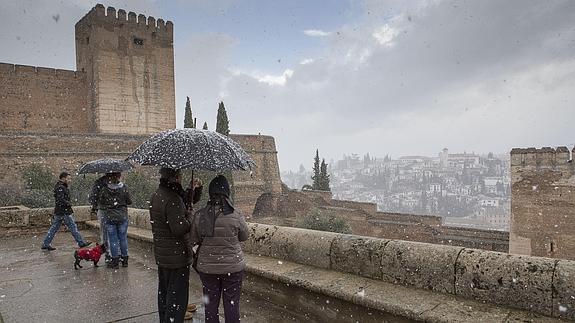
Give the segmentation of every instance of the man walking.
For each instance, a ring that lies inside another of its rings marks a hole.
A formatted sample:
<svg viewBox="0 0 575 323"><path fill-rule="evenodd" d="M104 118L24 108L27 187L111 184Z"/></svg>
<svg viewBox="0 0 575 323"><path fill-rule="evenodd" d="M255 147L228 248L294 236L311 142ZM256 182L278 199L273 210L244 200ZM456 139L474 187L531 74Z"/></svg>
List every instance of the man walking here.
<svg viewBox="0 0 575 323"><path fill-rule="evenodd" d="M51 242L61 226L62 222L64 222L74 238L79 247L84 247L89 246L92 242L86 242L79 233L73 217L73 212L71 204L70 195L68 186L71 181L71 177L69 173L63 171L59 176L59 180L54 187L55 207L52 224L43 242L41 249L51 251L57 249L51 246Z"/></svg>

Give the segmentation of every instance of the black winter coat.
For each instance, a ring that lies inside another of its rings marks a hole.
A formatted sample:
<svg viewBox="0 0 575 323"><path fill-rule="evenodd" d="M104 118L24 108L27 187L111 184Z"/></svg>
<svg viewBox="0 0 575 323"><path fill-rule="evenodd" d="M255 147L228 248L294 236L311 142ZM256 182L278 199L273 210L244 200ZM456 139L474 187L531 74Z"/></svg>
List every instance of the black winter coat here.
<svg viewBox="0 0 575 323"><path fill-rule="evenodd" d="M185 267L191 264L193 260L192 255L190 239L191 219L187 214L185 205L182 196L172 189L161 185L151 197L150 214L150 220L152 228L153 238L153 248L156 262L159 267L174 269Z"/></svg>
<svg viewBox="0 0 575 323"><path fill-rule="evenodd" d="M107 221L114 223L122 222L128 219L128 213L127 206L132 204L132 200L127 185L121 183L119 184L109 184L101 188L98 199L97 209L102 211Z"/></svg>
<svg viewBox="0 0 575 323"><path fill-rule="evenodd" d="M61 182L63 181L59 181L55 184L54 191L55 204L54 215L59 216L73 214L70 197L69 189L67 183Z"/></svg>

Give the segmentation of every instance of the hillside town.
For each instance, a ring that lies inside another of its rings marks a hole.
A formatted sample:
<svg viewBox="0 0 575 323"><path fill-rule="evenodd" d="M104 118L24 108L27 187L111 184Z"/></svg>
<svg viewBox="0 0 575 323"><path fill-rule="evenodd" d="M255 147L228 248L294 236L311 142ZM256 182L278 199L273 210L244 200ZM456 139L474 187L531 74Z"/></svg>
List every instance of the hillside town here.
<svg viewBox="0 0 575 323"><path fill-rule="evenodd" d="M344 155L341 160L333 161L328 165L331 190L335 199L376 203L379 211L412 214L442 215L445 223L458 226L504 230L509 230L510 202L510 185L509 158L505 155L497 156L492 153L481 155L473 153L450 153L446 147L436 157L416 156L404 156L394 159L387 156L380 158L368 155L360 156L356 154ZM299 189L310 182L311 173L302 165L297 172L284 172L281 177L288 186Z"/></svg>

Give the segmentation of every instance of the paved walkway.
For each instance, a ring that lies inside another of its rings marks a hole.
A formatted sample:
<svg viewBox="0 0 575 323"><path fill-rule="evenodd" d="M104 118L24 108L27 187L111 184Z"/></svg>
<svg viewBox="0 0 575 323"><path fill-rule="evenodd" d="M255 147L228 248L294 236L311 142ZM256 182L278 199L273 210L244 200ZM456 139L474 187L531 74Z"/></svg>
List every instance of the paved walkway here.
<svg viewBox="0 0 575 323"><path fill-rule="evenodd" d="M157 272L151 256L133 246L130 249L130 267L113 270L103 267L93 268L91 263L83 262L84 269L74 270L73 261L74 241L69 233L60 231L53 244L58 249L51 252L39 250L43 235L0 238L0 316L6 323L17 322L158 322L156 300ZM291 313L254 295L242 295L242 322L276 322L301 321L305 319L295 313ZM190 287L190 302L201 304L201 288L197 276L193 272ZM89 230L81 232L89 241L96 241L96 236ZM193 322L203 322L203 307L194 316Z"/></svg>

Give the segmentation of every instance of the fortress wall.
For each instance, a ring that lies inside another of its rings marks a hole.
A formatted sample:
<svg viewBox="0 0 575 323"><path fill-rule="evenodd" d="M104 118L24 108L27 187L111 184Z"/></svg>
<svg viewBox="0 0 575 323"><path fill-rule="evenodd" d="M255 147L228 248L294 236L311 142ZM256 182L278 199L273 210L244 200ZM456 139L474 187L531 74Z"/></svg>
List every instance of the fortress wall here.
<svg viewBox="0 0 575 323"><path fill-rule="evenodd" d="M246 214L251 215L253 212L258 198L263 194L270 194L273 203L277 203L277 197L282 193L282 184L279 171L279 166L277 156L277 152L274 138L270 136L260 135L252 135L230 134L231 138L242 146L255 162L256 166L250 171L234 171L233 176L235 188L235 200L236 206Z"/></svg>
<svg viewBox="0 0 575 323"><path fill-rule="evenodd" d="M125 158L148 136L130 136L87 134L72 134L64 135L53 133L40 134L28 133L5 133L0 133L0 164L3 170L0 174L0 184L9 185L16 185L20 182L22 169L33 164L40 164L51 170L55 176L62 171L67 171L74 174L83 163L96 159L107 158Z"/></svg>
<svg viewBox="0 0 575 323"><path fill-rule="evenodd" d="M575 195L575 169L570 157L570 151L565 147L559 147L555 149L548 147L538 149L533 148L523 149L512 149L511 154L511 166L512 188L510 235L510 253L569 259L575 259Z"/></svg>
<svg viewBox="0 0 575 323"><path fill-rule="evenodd" d="M20 173L23 168L33 164L41 164L47 167L56 175L62 171L76 172L83 163L92 160L104 158L126 158L144 141L150 137L146 135L84 134L78 133L63 135L56 133L47 133L43 134L19 132L0 132L0 164L4 170L0 174L0 184L20 183ZM256 163L256 167L251 171L233 172L234 182L236 193L235 198L236 206L246 214L251 215L257 200L263 194L270 194L277 197L281 192L281 182L274 138L269 136L231 135L248 153Z"/></svg>
<svg viewBox="0 0 575 323"><path fill-rule="evenodd" d="M76 132L91 132L89 111L85 93L87 85L85 73L40 67L0 63L0 131L53 132L69 133Z"/></svg>

